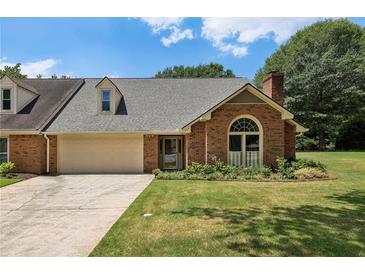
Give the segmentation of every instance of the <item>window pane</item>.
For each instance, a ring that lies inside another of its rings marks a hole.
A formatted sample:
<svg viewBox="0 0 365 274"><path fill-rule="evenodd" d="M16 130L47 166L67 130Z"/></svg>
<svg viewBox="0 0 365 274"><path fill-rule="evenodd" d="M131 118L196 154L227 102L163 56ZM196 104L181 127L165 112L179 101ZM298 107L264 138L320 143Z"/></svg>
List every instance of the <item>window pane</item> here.
<svg viewBox="0 0 365 274"><path fill-rule="evenodd" d="M10 110L11 108L11 101L9 100L3 100L2 108L5 110Z"/></svg>
<svg viewBox="0 0 365 274"><path fill-rule="evenodd" d="M0 138L0 152L2 153L6 153L7 151L7 138Z"/></svg>
<svg viewBox="0 0 365 274"><path fill-rule="evenodd" d="M110 111L110 102L108 101L103 101L102 104L102 111Z"/></svg>
<svg viewBox="0 0 365 274"><path fill-rule="evenodd" d="M259 135L246 135L246 151L259 151Z"/></svg>
<svg viewBox="0 0 365 274"><path fill-rule="evenodd" d="M259 131L258 127L254 121L250 119L246 118L242 118L237 120L232 124L232 125L230 129L231 132L254 132Z"/></svg>
<svg viewBox="0 0 365 274"><path fill-rule="evenodd" d="M3 99L10 99L10 90L8 89L4 89L3 92Z"/></svg>
<svg viewBox="0 0 365 274"><path fill-rule="evenodd" d="M242 151L242 148L241 135L230 135L229 138L229 150L232 151Z"/></svg>
<svg viewBox="0 0 365 274"><path fill-rule="evenodd" d="M102 100L105 101L110 101L110 91L108 90L104 90L102 93Z"/></svg>
<svg viewBox="0 0 365 274"><path fill-rule="evenodd" d="M164 139L165 152L164 159L164 168L169 169L173 169L177 168L177 143L176 139Z"/></svg>
<svg viewBox="0 0 365 274"><path fill-rule="evenodd" d="M0 164L4 162L7 162L7 154L0 154Z"/></svg>

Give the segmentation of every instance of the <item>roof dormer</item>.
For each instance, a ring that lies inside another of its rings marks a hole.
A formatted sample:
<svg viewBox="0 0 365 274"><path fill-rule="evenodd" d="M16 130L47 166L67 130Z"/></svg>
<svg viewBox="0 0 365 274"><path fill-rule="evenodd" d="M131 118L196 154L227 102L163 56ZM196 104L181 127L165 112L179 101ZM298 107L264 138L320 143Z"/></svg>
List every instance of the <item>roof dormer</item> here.
<svg viewBox="0 0 365 274"><path fill-rule="evenodd" d="M34 87L30 86L25 83L20 79L17 79L6 76L3 76L0 80L0 114L15 114L19 112L39 95L37 91Z"/></svg>
<svg viewBox="0 0 365 274"><path fill-rule="evenodd" d="M97 91L97 113L100 114L116 114L117 109L123 95L122 94L118 88L109 78L105 76L99 83L95 86Z"/></svg>

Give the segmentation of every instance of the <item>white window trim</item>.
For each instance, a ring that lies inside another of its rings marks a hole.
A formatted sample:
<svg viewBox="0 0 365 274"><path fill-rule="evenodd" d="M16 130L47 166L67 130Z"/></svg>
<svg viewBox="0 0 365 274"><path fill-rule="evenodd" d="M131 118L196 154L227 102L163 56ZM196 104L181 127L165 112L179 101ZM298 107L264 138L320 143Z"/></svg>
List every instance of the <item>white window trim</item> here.
<svg viewBox="0 0 365 274"><path fill-rule="evenodd" d="M13 113L14 109L14 100L15 98L14 93L14 89L13 87L9 87L5 86L6 87L2 87L0 93L0 112L3 113ZM3 107L3 91L5 90L10 90L10 109L4 110Z"/></svg>
<svg viewBox="0 0 365 274"><path fill-rule="evenodd" d="M240 135L244 136L242 139L242 148L244 148L246 139L245 136L248 135L259 135L259 164L261 168L263 165L263 140L264 136L262 124L260 122L257 118L251 115L247 114L244 115L240 115L234 118L231 122L228 127L227 138L227 161L228 163L229 155L229 151L230 153L229 147L230 143L229 138L230 135ZM253 120L257 125L259 129L259 132L230 132L231 125L237 120L242 118L247 118Z"/></svg>
<svg viewBox="0 0 365 274"><path fill-rule="evenodd" d="M105 89L101 89L101 93L100 94L101 98L101 102L100 107L101 107L100 111L103 113L110 113L112 110L112 90L107 88L103 88ZM103 93L105 92L108 91L109 93L109 100L107 101L108 100L103 100ZM103 110L103 102L109 102L109 110Z"/></svg>
<svg viewBox="0 0 365 274"><path fill-rule="evenodd" d="M10 144L9 137L0 137L0 139L7 139L7 150L6 155L7 153L7 160L5 161L9 162L10 148ZM0 151L0 154L6 154L4 153Z"/></svg>

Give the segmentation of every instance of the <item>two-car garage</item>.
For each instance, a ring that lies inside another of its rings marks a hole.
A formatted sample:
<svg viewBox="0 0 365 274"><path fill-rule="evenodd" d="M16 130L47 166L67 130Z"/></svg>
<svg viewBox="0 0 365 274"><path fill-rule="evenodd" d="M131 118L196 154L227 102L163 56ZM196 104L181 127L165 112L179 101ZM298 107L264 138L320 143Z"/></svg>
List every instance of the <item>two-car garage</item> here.
<svg viewBox="0 0 365 274"><path fill-rule="evenodd" d="M57 142L57 159L58 173L143 173L143 134L74 134L58 135Z"/></svg>

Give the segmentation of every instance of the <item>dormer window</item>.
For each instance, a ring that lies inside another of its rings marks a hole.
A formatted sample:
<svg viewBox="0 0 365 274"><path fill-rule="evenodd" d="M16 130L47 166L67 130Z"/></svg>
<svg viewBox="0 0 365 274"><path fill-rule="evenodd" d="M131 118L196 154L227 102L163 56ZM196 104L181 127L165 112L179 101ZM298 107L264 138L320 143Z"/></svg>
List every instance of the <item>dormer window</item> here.
<svg viewBox="0 0 365 274"><path fill-rule="evenodd" d="M110 110L111 104L111 94L110 90L102 90L102 111L107 112L111 111Z"/></svg>
<svg viewBox="0 0 365 274"><path fill-rule="evenodd" d="M123 96L119 89L118 88L109 78L105 77L96 84L97 100L96 104L97 108L97 114L113 115L117 113L116 112L121 101L122 96Z"/></svg>
<svg viewBox="0 0 365 274"><path fill-rule="evenodd" d="M6 111L11 111L11 89L2 89L1 92L1 110Z"/></svg>

